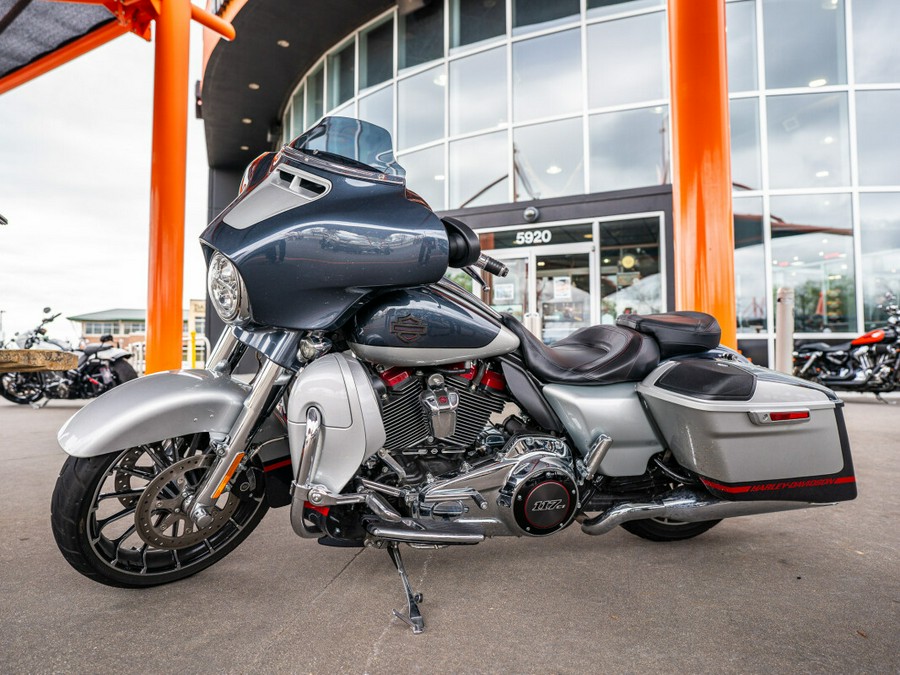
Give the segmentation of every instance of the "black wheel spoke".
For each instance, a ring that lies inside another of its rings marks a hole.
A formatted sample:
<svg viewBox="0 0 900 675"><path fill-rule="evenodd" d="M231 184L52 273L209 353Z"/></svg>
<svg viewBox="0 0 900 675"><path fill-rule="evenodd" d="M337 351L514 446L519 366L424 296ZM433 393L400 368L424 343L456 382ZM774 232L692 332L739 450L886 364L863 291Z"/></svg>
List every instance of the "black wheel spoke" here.
<svg viewBox="0 0 900 675"><path fill-rule="evenodd" d="M132 506L124 509L111 516L98 521L97 520L96 526L97 532L101 533L104 528L111 523L115 522L135 512L136 507Z"/></svg>
<svg viewBox="0 0 900 675"><path fill-rule="evenodd" d="M151 470L151 468L117 466L119 467L115 467L115 471L129 475L149 481L155 477L156 473Z"/></svg>
<svg viewBox="0 0 900 675"><path fill-rule="evenodd" d="M144 451L151 459L156 466L159 472L164 470L173 463L155 448L148 445L142 445L141 447Z"/></svg>
<svg viewBox="0 0 900 675"><path fill-rule="evenodd" d="M118 549L124 541L136 531L136 525L131 525L124 533L113 542L116 548Z"/></svg>
<svg viewBox="0 0 900 675"><path fill-rule="evenodd" d="M143 488L138 489L124 490L100 494L97 498L98 502L111 498L128 497L138 497L143 493Z"/></svg>

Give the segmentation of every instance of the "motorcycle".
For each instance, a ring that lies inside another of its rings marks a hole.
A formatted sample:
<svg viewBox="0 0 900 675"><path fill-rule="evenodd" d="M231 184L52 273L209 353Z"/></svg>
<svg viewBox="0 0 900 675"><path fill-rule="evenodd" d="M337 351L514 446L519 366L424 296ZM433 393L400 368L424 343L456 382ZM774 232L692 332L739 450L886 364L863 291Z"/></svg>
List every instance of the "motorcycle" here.
<svg viewBox="0 0 900 675"><path fill-rule="evenodd" d="M851 341L833 345L822 342L805 343L793 352L793 372L796 376L822 384L834 390L874 393L878 400L888 404L881 394L895 390L899 383L900 367L900 308L894 301L894 296L888 292L885 296L885 303L877 307L887 314L887 324L867 332Z"/></svg>
<svg viewBox="0 0 900 675"><path fill-rule="evenodd" d="M61 315L58 313L45 318L32 330L16 334L12 341L19 349L50 349L71 352L78 356L77 368L65 371L29 372L13 372L0 374L0 395L12 402L23 405L28 404L39 407L42 399L44 405L51 399L74 399L93 398L124 382L135 379L138 375L127 360L132 356L128 351L113 346L111 335L101 336L101 344L88 344L82 349L74 349L68 341L48 338L46 326ZM45 307L43 312L48 315L52 309Z"/></svg>
<svg viewBox="0 0 900 675"><path fill-rule="evenodd" d="M714 317L698 312L619 316L617 324L586 327L547 347L510 314L500 314L444 275L449 265L486 284L484 275L506 275L505 265L481 253L477 234L460 220L439 217L406 185L387 131L362 121L329 117L278 151L261 155L246 169L237 198L201 233L211 304L227 326L204 369L157 373L123 385L79 410L58 433L67 457L53 493L52 528L61 552L76 570L102 584L144 588L188 577L222 559L249 535L270 507L289 507L293 532L324 545L385 549L402 580L407 610L393 612L419 634L425 624L401 557L400 544L428 548L475 544L496 536L550 537L577 522L586 534L601 535L620 525L635 536L662 542L690 539L731 517L820 506L856 497L856 484L840 399L825 387L753 365L719 343L720 330ZM261 364L249 385L233 376L235 366L249 352Z"/></svg>

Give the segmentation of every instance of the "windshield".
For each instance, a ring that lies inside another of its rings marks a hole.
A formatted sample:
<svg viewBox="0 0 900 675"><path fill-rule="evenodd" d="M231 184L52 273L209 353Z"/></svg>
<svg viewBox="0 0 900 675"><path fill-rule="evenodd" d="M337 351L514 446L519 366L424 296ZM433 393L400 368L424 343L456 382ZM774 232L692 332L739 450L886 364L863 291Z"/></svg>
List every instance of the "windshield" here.
<svg viewBox="0 0 900 675"><path fill-rule="evenodd" d="M390 133L379 126L360 120L342 117L326 117L318 124L292 141L288 146L305 154L315 156L327 161L357 169L377 172L400 178L405 177L405 170L398 164L394 155Z"/></svg>

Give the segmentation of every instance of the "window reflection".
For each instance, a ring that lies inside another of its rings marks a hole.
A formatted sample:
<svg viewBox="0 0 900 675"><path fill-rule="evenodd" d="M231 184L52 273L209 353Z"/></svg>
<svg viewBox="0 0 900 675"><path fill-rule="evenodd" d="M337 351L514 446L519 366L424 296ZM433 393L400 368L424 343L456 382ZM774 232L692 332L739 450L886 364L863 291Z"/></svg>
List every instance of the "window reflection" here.
<svg viewBox="0 0 900 675"><path fill-rule="evenodd" d="M513 0L513 20L514 34L519 33L521 28L525 27L536 28L544 28L573 19L580 13L580 0L555 0L551 1L545 0Z"/></svg>
<svg viewBox="0 0 900 675"><path fill-rule="evenodd" d="M762 200L759 196L733 199L735 255L735 288L737 327L738 333L759 333L767 331L766 277L763 223Z"/></svg>
<svg viewBox="0 0 900 675"><path fill-rule="evenodd" d="M359 102L359 119L373 123L387 130L393 134L393 109L394 105L393 94L394 90L393 85L386 87L366 96L360 97Z"/></svg>
<svg viewBox="0 0 900 675"><path fill-rule="evenodd" d="M342 49L328 57L329 88L329 109L340 105L354 96L355 80L355 45L353 40Z"/></svg>
<svg viewBox="0 0 900 675"><path fill-rule="evenodd" d="M444 55L443 2L432 2L413 12L400 16L398 30L399 35L398 56L400 69L413 67L441 57Z"/></svg>
<svg viewBox="0 0 900 675"><path fill-rule="evenodd" d="M729 92L757 90L757 46L755 5L753 0L743 0L739 2L731 2L726 4L728 79Z"/></svg>
<svg viewBox="0 0 900 675"><path fill-rule="evenodd" d="M594 115L589 119L591 175L590 192L598 192L662 184L670 181L669 172L668 110L665 105L643 109Z"/></svg>
<svg viewBox="0 0 900 675"><path fill-rule="evenodd" d="M451 0L450 10L451 16L451 48L472 44L506 34L506 4L501 0Z"/></svg>
<svg viewBox="0 0 900 675"><path fill-rule="evenodd" d="M648 314L663 311L662 289L659 260L659 219L655 217L600 222L600 270L601 323L611 325L620 314Z"/></svg>
<svg viewBox="0 0 900 675"><path fill-rule="evenodd" d="M444 161L444 145L439 146L403 155L397 159L406 172L407 186L422 197L434 210L441 210L445 208L444 193L445 174Z"/></svg>
<svg viewBox="0 0 900 675"><path fill-rule="evenodd" d="M359 39L359 49L360 69L359 86L360 90L377 85L393 77L393 19L389 19L361 33Z"/></svg>
<svg viewBox="0 0 900 675"><path fill-rule="evenodd" d="M757 98L731 100L730 106L732 175L732 184L737 189L759 189L761 184L760 138L759 125L759 102Z"/></svg>
<svg viewBox="0 0 900 675"><path fill-rule="evenodd" d="M773 278L773 295L781 287L793 287L795 295L795 332L853 332L857 330L853 253L852 218L850 196L845 194L826 194L801 196L773 196L770 201L771 209L770 223Z"/></svg>
<svg viewBox="0 0 900 675"><path fill-rule="evenodd" d="M320 67L317 71L308 76L306 84L307 89L306 108L306 123L305 127L310 127L321 118L324 112L324 68Z"/></svg>
<svg viewBox="0 0 900 675"><path fill-rule="evenodd" d="M900 42L897 38L897 28L900 24L900 4L895 0L865 0L853 2L852 7L853 37L854 45L854 71L857 82L868 83L896 82L900 81Z"/></svg>
<svg viewBox="0 0 900 675"><path fill-rule="evenodd" d="M666 65L667 41L665 13L654 13L594 24L588 27L588 45L589 107L594 108L618 105L664 98L667 91L667 74Z"/></svg>
<svg viewBox="0 0 900 675"><path fill-rule="evenodd" d="M857 134L859 165L859 181L861 185L900 185L900 128L896 122L900 117L900 91L861 91L856 94L857 110Z"/></svg>
<svg viewBox="0 0 900 675"><path fill-rule="evenodd" d="M863 285L865 331L886 323L887 315L878 305L888 304L889 296L900 299L900 193L889 193L867 194L860 194L860 210L862 263L865 273Z"/></svg>
<svg viewBox="0 0 900 675"><path fill-rule="evenodd" d="M401 149L415 146L441 138L444 134L444 92L446 85L445 66L439 66L398 82L398 125L399 145Z"/></svg>
<svg viewBox="0 0 900 675"><path fill-rule="evenodd" d="M587 0L587 16L590 18L597 16L604 16L618 13L638 10L653 7L661 7L665 5L665 0Z"/></svg>
<svg viewBox="0 0 900 675"><path fill-rule="evenodd" d="M844 13L844 0L763 0L764 39L766 67L766 84L768 88L803 87L813 87L846 83L846 71Z"/></svg>
<svg viewBox="0 0 900 675"><path fill-rule="evenodd" d="M450 135L467 133L483 129L495 128L506 123L507 117L506 74L507 70L506 48L499 48L450 62Z"/></svg>
<svg viewBox="0 0 900 675"><path fill-rule="evenodd" d="M513 112L516 122L563 114L580 112L582 104L581 87L581 57L580 34L578 30L571 30L518 42L513 45Z"/></svg>
<svg viewBox="0 0 900 675"><path fill-rule="evenodd" d="M508 201L508 177L509 171L507 145L507 131L502 131L450 143L449 155L450 175L450 209L501 203Z"/></svg>
<svg viewBox="0 0 900 675"><path fill-rule="evenodd" d="M845 93L829 93L767 97L769 171L771 188L789 188L841 186L850 184L849 165L847 98Z"/></svg>
<svg viewBox="0 0 900 675"><path fill-rule="evenodd" d="M291 110L291 124L284 127L291 127L284 129L289 140L305 131L304 118L304 87L301 87L292 99Z"/></svg>
<svg viewBox="0 0 900 675"><path fill-rule="evenodd" d="M572 119L520 128L514 131L515 200L544 199L559 196L584 193L584 180L582 122L581 118Z"/></svg>

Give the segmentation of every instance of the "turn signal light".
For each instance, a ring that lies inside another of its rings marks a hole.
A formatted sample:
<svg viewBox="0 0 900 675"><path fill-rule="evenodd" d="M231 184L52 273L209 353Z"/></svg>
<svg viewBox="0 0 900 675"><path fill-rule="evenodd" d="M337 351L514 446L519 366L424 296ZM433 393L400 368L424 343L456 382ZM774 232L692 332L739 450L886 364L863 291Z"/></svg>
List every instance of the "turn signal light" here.
<svg viewBox="0 0 900 675"><path fill-rule="evenodd" d="M791 421L792 420L808 419L810 415L809 411L794 411L790 412L775 412L769 413L769 419L773 422Z"/></svg>

